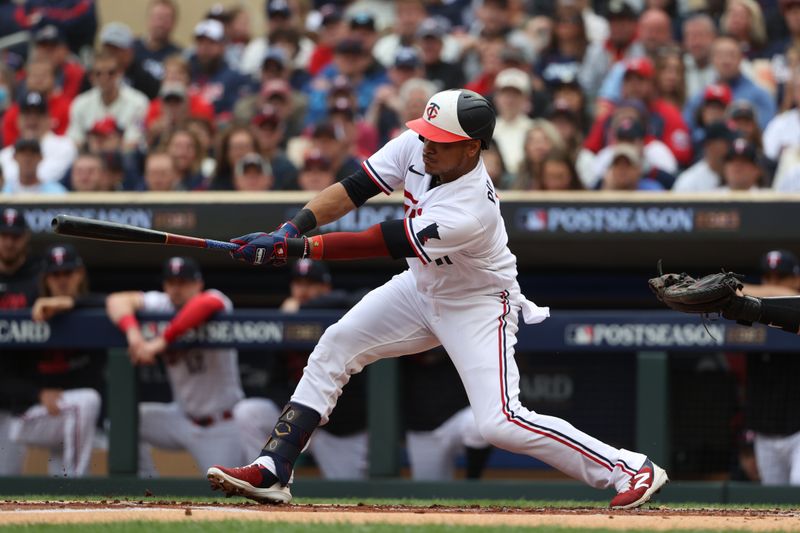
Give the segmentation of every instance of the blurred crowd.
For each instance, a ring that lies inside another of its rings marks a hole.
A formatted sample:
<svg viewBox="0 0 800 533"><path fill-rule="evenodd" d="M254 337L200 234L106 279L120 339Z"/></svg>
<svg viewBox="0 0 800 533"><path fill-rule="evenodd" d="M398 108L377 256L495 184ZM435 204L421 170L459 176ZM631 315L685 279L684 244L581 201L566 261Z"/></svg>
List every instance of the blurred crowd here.
<svg viewBox="0 0 800 533"><path fill-rule="evenodd" d="M150 0L145 7L145 32L137 36L124 22L112 21L99 28L93 0L30 1L0 5L0 32L6 36L29 35L29 42L4 48L0 57L0 105L3 109L0 165L3 194L103 191L319 190L353 172L363 160L405 129L404 122L420 116L429 97L441 89L467 87L490 98L499 114L493 141L483 157L497 188L521 190L639 190L710 191L774 189L784 191L800 190L800 113L794 108L800 96L800 0L393 0L265 0L265 27L253 27L253 15L243 4L215 5L194 23L192 43L183 49L172 38L182 5L174 0Z"/></svg>

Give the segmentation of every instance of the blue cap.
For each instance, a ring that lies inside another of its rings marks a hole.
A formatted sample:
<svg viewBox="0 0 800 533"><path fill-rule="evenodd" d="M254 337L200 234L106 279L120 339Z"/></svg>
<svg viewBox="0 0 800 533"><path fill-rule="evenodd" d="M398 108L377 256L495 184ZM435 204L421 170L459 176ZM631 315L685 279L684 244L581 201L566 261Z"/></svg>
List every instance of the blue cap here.
<svg viewBox="0 0 800 533"><path fill-rule="evenodd" d="M415 48L408 47L401 47L396 51L394 66L397 68L406 68L410 69L417 68L421 65L421 59Z"/></svg>
<svg viewBox="0 0 800 533"><path fill-rule="evenodd" d="M800 274L800 263L795 255L789 251L785 250L773 250L768 252L762 257L760 265L762 274L773 273L783 275L796 275Z"/></svg>
<svg viewBox="0 0 800 533"><path fill-rule="evenodd" d="M300 259L292 266L291 277L292 280L299 279L305 279L316 282L330 284L331 282L331 275L327 267L324 263L307 259Z"/></svg>
<svg viewBox="0 0 800 533"><path fill-rule="evenodd" d="M5 208L0 211L0 233L5 233L19 235L29 230L29 227L22 212L13 208Z"/></svg>
<svg viewBox="0 0 800 533"><path fill-rule="evenodd" d="M34 35L34 41L36 44L53 43L60 43L65 42L64 35L58 26L51 24L41 27Z"/></svg>
<svg viewBox="0 0 800 533"><path fill-rule="evenodd" d="M289 17L291 14L291 10L289 5L286 0L267 0L266 5L266 12L268 16L280 16Z"/></svg>
<svg viewBox="0 0 800 533"><path fill-rule="evenodd" d="M48 250L45 259L44 271L47 273L73 271L83 266L83 261L73 245L67 243L63 243L52 246Z"/></svg>
<svg viewBox="0 0 800 533"><path fill-rule="evenodd" d="M376 23L375 18L371 13L364 11L358 12L351 16L349 20L349 25L351 29L357 29L362 28L370 30L375 31L376 27Z"/></svg>
<svg viewBox="0 0 800 533"><path fill-rule="evenodd" d="M450 33L450 25L448 21L442 17L429 17L422 21L418 27L416 34L416 38L428 38L433 37L443 41L446 34Z"/></svg>
<svg viewBox="0 0 800 533"><path fill-rule="evenodd" d="M176 278L194 280L202 280L202 274L198 263L193 259L189 257L183 257L177 256L169 258L164 264L163 273L163 279L172 279Z"/></svg>

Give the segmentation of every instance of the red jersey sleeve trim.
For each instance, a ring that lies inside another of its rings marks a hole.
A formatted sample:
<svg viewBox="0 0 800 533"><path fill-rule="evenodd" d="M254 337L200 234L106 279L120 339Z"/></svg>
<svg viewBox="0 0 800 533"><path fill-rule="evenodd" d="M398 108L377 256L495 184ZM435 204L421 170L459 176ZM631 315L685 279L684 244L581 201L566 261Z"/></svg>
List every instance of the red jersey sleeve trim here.
<svg viewBox="0 0 800 533"><path fill-rule="evenodd" d="M203 292L188 301L172 320L163 333L164 339L169 343L173 342L187 331L204 323L215 313L225 308L225 302L218 296L211 292Z"/></svg>

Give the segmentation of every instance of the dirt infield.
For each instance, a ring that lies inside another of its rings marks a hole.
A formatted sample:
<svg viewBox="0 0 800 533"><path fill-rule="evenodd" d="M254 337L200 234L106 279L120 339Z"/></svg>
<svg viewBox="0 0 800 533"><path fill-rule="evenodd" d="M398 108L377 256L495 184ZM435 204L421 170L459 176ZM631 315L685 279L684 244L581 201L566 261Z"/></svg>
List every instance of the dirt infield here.
<svg viewBox="0 0 800 533"><path fill-rule="evenodd" d="M766 531L800 531L800 512L781 510L746 510L689 509L683 510L654 507L632 511L605 511L594 508L526 508L475 506L461 508L433 505L428 507L376 505L326 505L308 504L273 506L250 503L199 504L191 502L159 500L113 500L94 502L66 501L7 501L0 502L0 526L11 524L29 524L102 523L135 520L171 521L222 520L231 519L269 522L332 523L372 524L377 523L518 526L558 525L564 527L586 528L595 527L627 529L632 528L658 530L704 529Z"/></svg>

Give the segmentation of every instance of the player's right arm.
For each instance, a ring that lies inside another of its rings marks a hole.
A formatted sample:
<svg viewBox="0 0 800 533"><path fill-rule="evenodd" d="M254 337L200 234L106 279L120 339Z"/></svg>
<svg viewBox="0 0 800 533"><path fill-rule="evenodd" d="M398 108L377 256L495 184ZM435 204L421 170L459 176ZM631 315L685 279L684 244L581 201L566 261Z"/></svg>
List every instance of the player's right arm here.
<svg viewBox="0 0 800 533"><path fill-rule="evenodd" d="M251 233L230 241L241 245L239 249L231 253L234 258L255 264L280 264L285 261L281 258L257 257L254 252L259 248L271 248L276 239L296 238L318 227L337 220L351 211L362 205L370 198L382 192L388 195L404 183L407 164L413 149L419 145L418 135L409 131L388 143L364 162L359 170L343 180L324 189L290 220L281 225L278 230L271 233Z"/></svg>
<svg viewBox="0 0 800 533"><path fill-rule="evenodd" d="M419 148L420 141L417 134L409 130L398 137L390 141L374 154L364 161L360 169L340 182L326 188L307 204L298 216L307 210L313 215L313 219L300 220L295 226L301 235L317 226L321 226L337 220L354 209L361 206L370 198L382 192L388 195L403 185L409 161L414 150ZM298 235L288 235L293 237ZM290 223L295 221L296 217Z"/></svg>
<svg viewBox="0 0 800 533"><path fill-rule="evenodd" d="M773 284L743 284L741 291L744 295L756 297L772 297L799 296L798 291L792 288L781 285Z"/></svg>
<svg viewBox="0 0 800 533"><path fill-rule="evenodd" d="M138 345L133 351L134 359L141 364L154 364L157 355L163 353L168 349L169 345L188 331L205 323L215 314L221 311L232 309L232 304L223 294L215 290L207 290L192 297L176 314L170 321L165 330L157 336Z"/></svg>
<svg viewBox="0 0 800 533"><path fill-rule="evenodd" d="M119 292L110 294L106 300L106 310L110 320L125 334L128 342L129 348L134 349L140 345L144 341L138 321L136 318L135 313L144 307L144 293L137 291L130 291L126 292Z"/></svg>
<svg viewBox="0 0 800 533"><path fill-rule="evenodd" d="M334 183L322 191L309 202L304 208L304 210L309 210L314 216L315 227L324 225L339 219L359 206L355 202L342 183ZM379 190L373 186L373 190L370 191L372 196L378 194ZM362 170L346 179L353 179L364 171Z"/></svg>

